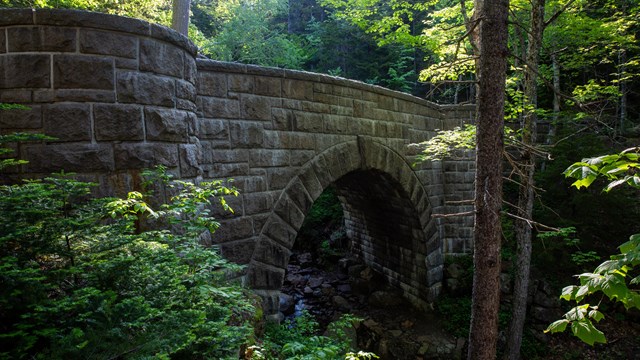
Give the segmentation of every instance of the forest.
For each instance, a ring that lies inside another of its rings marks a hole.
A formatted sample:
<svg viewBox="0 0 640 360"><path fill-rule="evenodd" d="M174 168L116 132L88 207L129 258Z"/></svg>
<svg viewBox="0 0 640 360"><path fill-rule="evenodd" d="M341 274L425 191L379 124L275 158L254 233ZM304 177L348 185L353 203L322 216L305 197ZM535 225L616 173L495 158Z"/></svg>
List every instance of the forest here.
<svg viewBox="0 0 640 360"><path fill-rule="evenodd" d="M640 2L636 0L512 0L508 2L489 0L191 0L190 6L189 39L210 59L322 73L357 80L417 96L439 104L477 104L479 114L474 125L443 131L419 144L418 162L432 162L456 156L456 149L477 149L476 193L492 194L476 198L476 227L474 254L446 258L443 292L432 308L444 333L460 342L459 350L442 353L400 355L378 343L365 345L351 332L365 327L367 315L351 313L346 306L330 322L303 311L279 324L264 322L259 298L236 279L242 268L224 259L215 248L203 245L202 232L215 232L219 225L207 208L214 204L232 212L225 199L239 194L232 183L217 181L195 184L173 179L163 167L144 171L144 191L129 193L127 198L89 198L93 185L61 172L39 180L0 185L0 359L145 359L418 359L462 357L473 359L636 359L640 351L640 102ZM335 239L344 232L339 201L329 188L315 203L300 234L313 246L298 250L297 262L308 252L328 263L346 247ZM0 7L72 8L128 16L171 26L171 0L0 0ZM0 134L0 172L24 162L14 157L12 143L47 140L40 134ZM0 111L22 109L22 105L1 103ZM162 204L153 195L170 194Z"/></svg>

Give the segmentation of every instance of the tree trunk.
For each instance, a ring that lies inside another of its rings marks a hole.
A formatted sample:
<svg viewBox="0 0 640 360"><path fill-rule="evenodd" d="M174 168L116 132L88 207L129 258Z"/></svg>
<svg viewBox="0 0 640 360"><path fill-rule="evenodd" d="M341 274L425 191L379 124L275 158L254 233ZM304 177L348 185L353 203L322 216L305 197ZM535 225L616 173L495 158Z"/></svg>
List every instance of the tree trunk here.
<svg viewBox="0 0 640 360"><path fill-rule="evenodd" d="M498 333L498 316L500 293L499 283L501 230L500 213L502 202L502 162L504 123L504 100L508 50L507 45L507 30L508 0L476 0L476 21L480 21L478 34L480 55L477 72L479 79L477 113L476 177L475 181L474 272L468 358L474 360L495 359Z"/></svg>
<svg viewBox="0 0 640 360"><path fill-rule="evenodd" d="M172 7L172 23L171 28L175 30L181 34L188 37L188 32L190 9L190 0L173 0Z"/></svg>
<svg viewBox="0 0 640 360"><path fill-rule="evenodd" d="M520 183L517 214L521 219L516 220L515 225L516 238L517 244L512 316L508 334L506 355L504 359L519 360L524 323L526 316L532 246L532 226L530 222L522 219L532 219L534 198L535 155L531 149L536 146L537 128L537 116L535 110L537 106L537 92L538 62L544 28L544 18L545 0L532 0L531 17L531 26L528 39L524 79L525 108L522 127L522 141L525 147L521 151L522 155Z"/></svg>
<svg viewBox="0 0 640 360"><path fill-rule="evenodd" d="M627 115L627 85L626 80L620 79L619 85L619 89L621 96L619 106L619 134L624 136L625 126L625 122ZM619 78L626 76L626 51L622 48L619 52Z"/></svg>

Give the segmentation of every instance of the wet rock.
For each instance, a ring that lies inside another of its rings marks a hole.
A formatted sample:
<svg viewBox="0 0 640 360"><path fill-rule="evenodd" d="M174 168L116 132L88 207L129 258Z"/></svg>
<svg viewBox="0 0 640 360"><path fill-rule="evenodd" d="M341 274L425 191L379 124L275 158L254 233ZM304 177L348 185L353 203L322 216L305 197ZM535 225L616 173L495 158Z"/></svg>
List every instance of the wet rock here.
<svg viewBox="0 0 640 360"><path fill-rule="evenodd" d="M363 271L367 268L365 265L359 264L355 264L357 265L353 265L348 268L348 275L354 278L359 278L362 271Z"/></svg>
<svg viewBox="0 0 640 360"><path fill-rule="evenodd" d="M351 293L351 286L348 284L342 284L337 286L337 291L338 291L342 293Z"/></svg>
<svg viewBox="0 0 640 360"><path fill-rule="evenodd" d="M290 315L294 313L295 309L295 300L293 296L282 293L280 296L279 302L280 302L279 306L279 310L285 315Z"/></svg>
<svg viewBox="0 0 640 360"><path fill-rule="evenodd" d="M323 278L316 278L312 277L308 279L307 286L311 287L313 289L320 287L323 284L324 280Z"/></svg>
<svg viewBox="0 0 640 360"><path fill-rule="evenodd" d="M397 294L392 292L382 291L374 291L369 297L369 305L371 306L383 308L385 307L398 306L402 304L402 300L401 296Z"/></svg>
<svg viewBox="0 0 640 360"><path fill-rule="evenodd" d="M313 294L314 290L311 287L307 286L306 286L303 291L305 295L309 295Z"/></svg>
<svg viewBox="0 0 640 360"><path fill-rule="evenodd" d="M298 256L298 260L302 268L303 267L308 267L312 265L313 263L313 257L311 253L306 252L299 255Z"/></svg>
<svg viewBox="0 0 640 360"><path fill-rule="evenodd" d="M286 280L291 283L292 287L301 287L305 285L307 281L304 276L296 274L289 274L286 276Z"/></svg>
<svg viewBox="0 0 640 360"><path fill-rule="evenodd" d="M332 297L332 302L334 306L341 310L347 310L345 311L351 310L352 307L348 300L347 301L344 297L337 295Z"/></svg>
<svg viewBox="0 0 640 360"><path fill-rule="evenodd" d="M366 319L362 324L364 328L379 336L383 335L385 331L384 327L374 320L372 319Z"/></svg>

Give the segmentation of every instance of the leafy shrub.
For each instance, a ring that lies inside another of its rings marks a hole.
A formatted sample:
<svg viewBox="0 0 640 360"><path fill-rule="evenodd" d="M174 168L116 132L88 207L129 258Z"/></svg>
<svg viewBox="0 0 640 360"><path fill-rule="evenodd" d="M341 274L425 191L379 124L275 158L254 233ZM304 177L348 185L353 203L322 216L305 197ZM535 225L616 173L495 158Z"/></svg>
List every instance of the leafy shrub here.
<svg viewBox="0 0 640 360"><path fill-rule="evenodd" d="M174 197L154 211L145 201L146 196L133 191L126 199L103 198L94 200L88 196L93 184L77 181L64 173L44 179L0 187L0 287L0 358L124 358L213 358L217 359L236 358L240 346L248 341L252 334L251 322L256 313L254 302L240 286L227 280L239 268L224 260L215 249L203 247L199 239L203 231L214 231L218 225L208 213L212 198L238 194L218 181L198 184L176 181L163 184ZM155 229L143 231L140 224L148 217L153 219ZM161 168L159 177L168 178Z"/></svg>
<svg viewBox="0 0 640 360"><path fill-rule="evenodd" d="M344 315L338 320L329 325L325 336L317 334L319 329L318 324L309 312L303 311L301 316L292 321L288 320L281 324L272 324L267 327L262 351L258 351L259 355L249 358L254 360L267 359L307 360L330 359L370 359L379 358L374 354L360 351L356 353L349 341L346 331L353 328L353 323L360 320L352 315Z"/></svg>

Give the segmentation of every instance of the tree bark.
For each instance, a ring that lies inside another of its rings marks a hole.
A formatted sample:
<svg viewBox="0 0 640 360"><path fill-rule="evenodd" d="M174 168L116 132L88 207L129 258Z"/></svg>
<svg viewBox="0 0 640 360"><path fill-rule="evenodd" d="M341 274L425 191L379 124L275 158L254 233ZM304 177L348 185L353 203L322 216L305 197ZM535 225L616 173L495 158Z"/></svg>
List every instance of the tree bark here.
<svg viewBox="0 0 640 360"><path fill-rule="evenodd" d="M181 34L188 37L188 31L190 11L190 0L173 0L172 7L172 23L171 28L175 30Z"/></svg>
<svg viewBox="0 0 640 360"><path fill-rule="evenodd" d="M504 123L504 100L508 50L507 45L507 30L508 0L476 0L474 20L480 21L478 34L480 54L478 72L477 130L475 194L474 267L473 294L468 353L468 358L474 360L495 359L498 333L498 316L500 292L499 284L501 231L500 212L502 201L502 162Z"/></svg>
<svg viewBox="0 0 640 360"><path fill-rule="evenodd" d="M522 219L532 219L533 215L535 162L535 155L531 149L536 145L537 131L537 93L538 63L544 28L544 22L545 0L531 0L531 25L528 37L527 50L524 79L525 108L522 127L522 142L526 147L522 149L521 171L517 215ZM504 359L519 360L524 324L526 316L532 246L532 224L525 220L517 219L515 223L516 240L517 244L512 315L507 341L507 347Z"/></svg>

